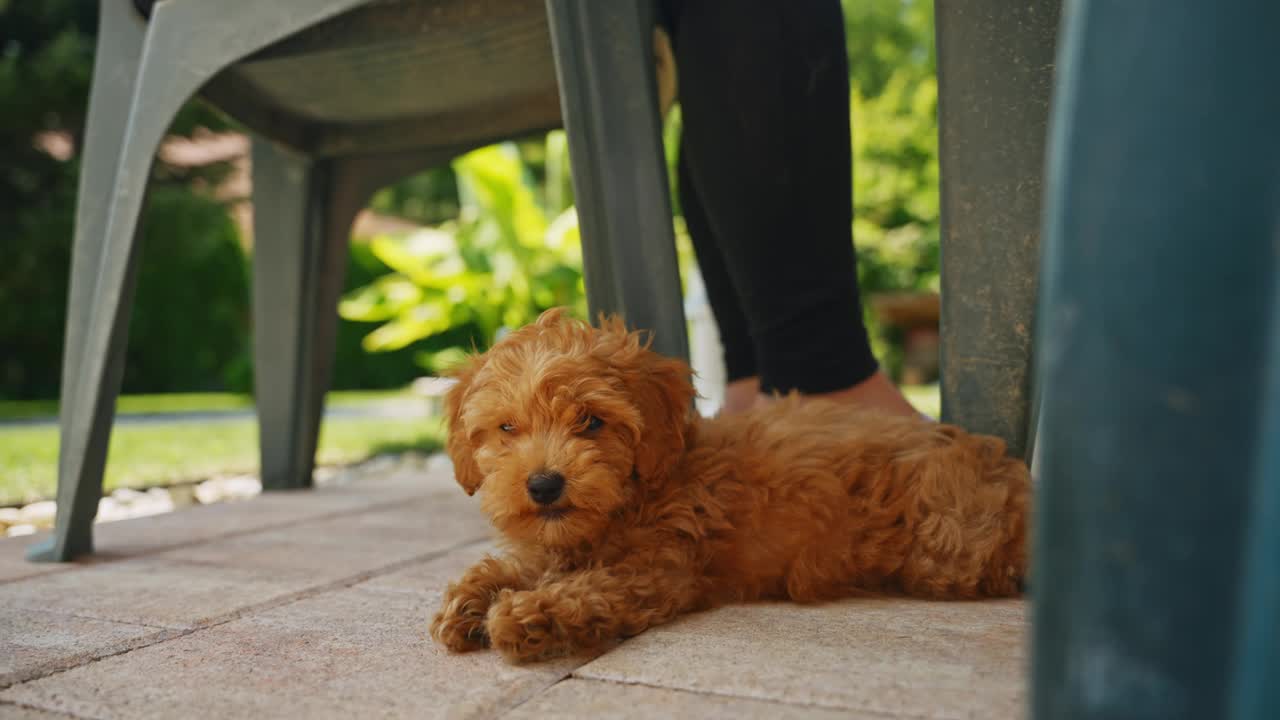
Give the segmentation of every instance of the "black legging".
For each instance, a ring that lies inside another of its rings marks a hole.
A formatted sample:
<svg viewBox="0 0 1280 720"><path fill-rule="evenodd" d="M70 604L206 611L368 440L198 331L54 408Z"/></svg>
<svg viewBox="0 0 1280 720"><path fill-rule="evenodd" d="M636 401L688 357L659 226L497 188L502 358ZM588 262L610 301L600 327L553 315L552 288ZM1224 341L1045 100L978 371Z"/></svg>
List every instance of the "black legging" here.
<svg viewBox="0 0 1280 720"><path fill-rule="evenodd" d="M660 0L658 16L671 35L676 58L683 123L678 180L679 197L723 343L729 381L759 375L763 391L819 393L850 387L871 376L877 369L863 322L851 233L852 195L848 70L840 0L793 0L764 2L733 0Z"/></svg>

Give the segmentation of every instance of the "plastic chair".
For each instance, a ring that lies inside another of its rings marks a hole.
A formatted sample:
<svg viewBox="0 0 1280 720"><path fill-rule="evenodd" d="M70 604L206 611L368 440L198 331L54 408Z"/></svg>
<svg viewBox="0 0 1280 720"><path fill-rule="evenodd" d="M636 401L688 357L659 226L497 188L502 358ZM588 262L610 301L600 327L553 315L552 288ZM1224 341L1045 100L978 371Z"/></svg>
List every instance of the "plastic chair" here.
<svg viewBox="0 0 1280 720"><path fill-rule="evenodd" d="M943 420L977 432L1004 437L1012 452L1029 460L1033 457L1038 404L1032 370L1034 326L1039 268L1043 167L1060 15L1060 0L1033 0L1013 4L996 0L961 1L935 2L938 63L941 193L941 379Z"/></svg>
<svg viewBox="0 0 1280 720"><path fill-rule="evenodd" d="M687 355L654 75L651 3L548 0L544 8L523 0L218 0L102 1L76 221L62 386L58 503L55 535L29 552L32 559L64 561L93 551L92 531L122 368L136 272L138 221L155 152L177 110L198 92L254 132L255 243L253 332L263 485L268 490L309 487L325 392L329 383L349 229L355 215L375 189L474 147L566 123L582 230L586 284L591 311L622 311L631 324L655 330L657 350Z"/></svg>
<svg viewBox="0 0 1280 720"><path fill-rule="evenodd" d="M1274 36L1280 25L1280 5L1265 2L1169 3L1152 0L1073 0L1065 20L1047 180L1038 368L1045 385L1037 510L1033 718L1125 719L1272 718L1280 716L1280 251L1280 95L1275 90Z"/></svg>

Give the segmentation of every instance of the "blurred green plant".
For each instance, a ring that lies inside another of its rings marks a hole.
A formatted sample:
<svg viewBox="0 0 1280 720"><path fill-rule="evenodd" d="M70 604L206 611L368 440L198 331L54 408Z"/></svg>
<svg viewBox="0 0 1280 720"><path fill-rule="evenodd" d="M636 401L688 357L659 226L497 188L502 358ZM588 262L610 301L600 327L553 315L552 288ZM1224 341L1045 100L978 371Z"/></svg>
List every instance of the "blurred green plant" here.
<svg viewBox="0 0 1280 720"><path fill-rule="evenodd" d="M857 254L859 284L864 300L879 293L939 290L939 194L936 61L934 38L933 0L843 0L851 87L850 110L853 139L854 237ZM892 328L882 327L866 301L864 319L877 357L892 376L899 377L903 360L903 336Z"/></svg>
<svg viewBox="0 0 1280 720"><path fill-rule="evenodd" d="M855 222L853 232L858 254L860 284L864 294L910 290L937 290L938 284L939 195L936 60L933 32L933 0L843 0L850 70Z"/></svg>
<svg viewBox="0 0 1280 720"><path fill-rule="evenodd" d="M378 191L369 202L370 209L422 224L432 225L441 223L456 216L459 208L456 180L451 166L443 166L419 173Z"/></svg>
<svg viewBox="0 0 1280 720"><path fill-rule="evenodd" d="M514 143L478 149L455 160L452 166L457 182L460 210L458 219L402 237L385 236L374 238L369 245L374 255L393 271L346 295L340 304L340 315L351 321L381 324L364 338L363 347L372 352L399 350L417 342L429 342L459 327L469 328L469 343L480 350L489 347L503 329L522 326L550 307L569 306L581 316L586 315L576 214L563 206L564 197L537 185ZM418 361L428 371L437 372L457 361L466 345L457 345L419 352ZM553 133L547 140L546 166L565 164L562 138Z"/></svg>
<svg viewBox="0 0 1280 720"><path fill-rule="evenodd" d="M879 97L863 98L855 92L850 103L855 126L853 139L855 220L853 232L858 253L860 283L865 293L904 290L937 290L939 273L939 176L937 160L936 83L931 77L914 82L895 74Z"/></svg>
<svg viewBox="0 0 1280 720"><path fill-rule="evenodd" d="M210 391L246 385L249 371L249 266L237 229L222 202L192 191L184 184L153 181L143 227L144 237L140 253L138 287L130 327L123 385L126 392Z"/></svg>

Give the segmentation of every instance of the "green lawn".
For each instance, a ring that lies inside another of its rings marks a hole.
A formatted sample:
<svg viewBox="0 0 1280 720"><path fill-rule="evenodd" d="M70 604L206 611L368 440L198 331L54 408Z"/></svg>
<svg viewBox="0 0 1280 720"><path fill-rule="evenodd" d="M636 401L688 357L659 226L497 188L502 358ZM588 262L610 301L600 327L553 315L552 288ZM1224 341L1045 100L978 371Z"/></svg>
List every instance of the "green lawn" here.
<svg viewBox="0 0 1280 720"><path fill-rule="evenodd" d="M253 409L253 397L246 394L218 393L175 393L171 394L129 395L120 397L117 406L117 414L147 414L185 412L200 412ZM33 401L0 401L0 419L24 419L56 416L59 403L55 400L37 400ZM385 391L336 391L328 394L327 403L331 406L345 406L409 396L405 390Z"/></svg>
<svg viewBox="0 0 1280 720"><path fill-rule="evenodd" d="M205 478L213 474L256 471L258 463L257 421L247 419L118 425L112 434L105 480L108 490L120 487L144 487ZM414 448L428 451L440 446L441 428L438 420L356 418L327 419L322 426L318 461L323 465L356 462L376 454ZM0 506L53 497L56 485L56 468L59 437L57 426L0 426ZM226 394L122 396L119 405L120 413L199 412L253 407L250 398ZM0 418L42 417L56 412L56 403L0 402ZM328 395L329 406L347 406L408 396L404 391L384 392L339 392Z"/></svg>
<svg viewBox="0 0 1280 720"><path fill-rule="evenodd" d="M256 471L258 460L256 420L247 419L195 422L120 425L113 431L106 474L106 488L143 487L204 478L219 473ZM322 465L356 462L380 453L412 449L432 450L440 446L443 430L439 421L356 418L337 418L324 421L320 440L319 461ZM58 431L56 427L0 426L0 506L53 497L56 485ZM122 413L188 412L251 407L251 401L244 396L211 394L124 396L118 404ZM939 409L938 386L904 387L905 396L920 410L937 418ZM407 397L403 391L381 392L331 393L328 400L331 407ZM56 403L0 403L0 417L36 417L56 412Z"/></svg>
<svg viewBox="0 0 1280 720"><path fill-rule="evenodd" d="M256 421L249 420L190 423L125 425L113 430L105 479L108 490L120 487L143 487L204 478L217 473L257 471L258 449ZM380 453L412 449L431 450L440 446L441 428L438 420L397 420L357 418L337 418L323 422L318 461L323 464L352 463ZM56 485L58 431L56 427L0 427L0 506L53 497Z"/></svg>

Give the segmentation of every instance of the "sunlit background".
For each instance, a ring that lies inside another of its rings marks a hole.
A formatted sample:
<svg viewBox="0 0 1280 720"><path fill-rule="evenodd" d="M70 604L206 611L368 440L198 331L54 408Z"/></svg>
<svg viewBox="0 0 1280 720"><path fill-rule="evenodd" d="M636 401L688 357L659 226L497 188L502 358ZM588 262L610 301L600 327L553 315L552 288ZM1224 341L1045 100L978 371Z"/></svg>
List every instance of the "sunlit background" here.
<svg viewBox="0 0 1280 720"><path fill-rule="evenodd" d="M438 386L428 381L473 347L483 349L506 329L522 325L550 306L569 306L585 318L580 248L565 136L560 131L481 149L380 191L358 219L352 235L330 408L321 437L322 472L383 454L436 448L441 430L434 416ZM232 120L194 100L175 122L154 169L124 381L107 473L107 489L165 486L186 498L212 479L250 480L257 461L250 340L249 281L253 250L247 139ZM5 260L0 265L0 534L29 532L49 508L56 480L58 388L79 158L95 39L96 4L78 0L0 1L0 229ZM922 410L937 411L938 174L932 0L845 0L854 142L854 227L862 291L877 354ZM715 411L721 375L715 331L676 201L676 223L691 338L704 411ZM668 161L673 163L681 118L678 105L667 119Z"/></svg>

